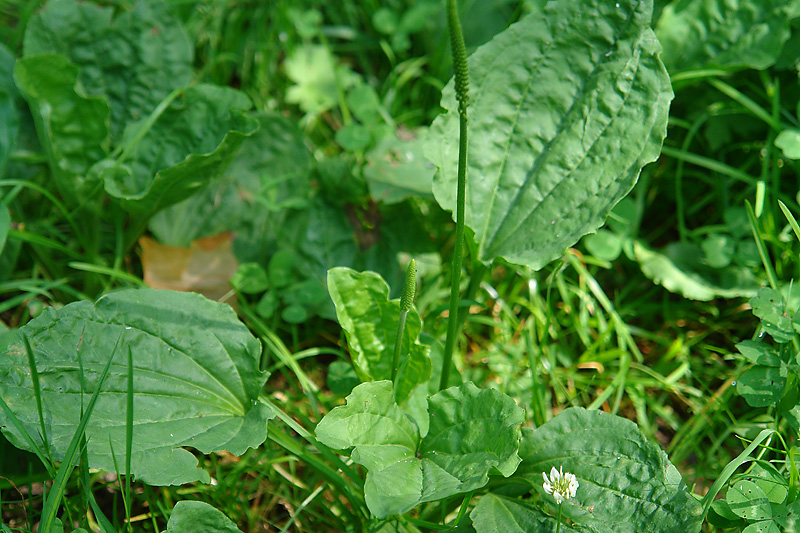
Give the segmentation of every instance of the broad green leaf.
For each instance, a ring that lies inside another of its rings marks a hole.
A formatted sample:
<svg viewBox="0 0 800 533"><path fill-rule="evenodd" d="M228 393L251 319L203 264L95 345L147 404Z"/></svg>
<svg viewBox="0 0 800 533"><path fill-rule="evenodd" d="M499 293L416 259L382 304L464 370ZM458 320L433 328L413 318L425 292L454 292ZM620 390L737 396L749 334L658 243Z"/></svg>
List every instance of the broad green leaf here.
<svg viewBox="0 0 800 533"><path fill-rule="evenodd" d="M195 239L230 231L239 232L250 228L262 234L284 215L286 208L302 208L308 204L311 187L311 155L304 143L302 133L295 123L281 115L269 113L256 113L251 116L258 121L260 129L245 139L221 178L211 183L202 191L179 203L162 210L151 219L149 227L162 243L187 247ZM262 257L264 252L244 241L236 250L239 261L250 262ZM242 254L242 248L252 252L252 256Z"/></svg>
<svg viewBox="0 0 800 533"><path fill-rule="evenodd" d="M392 135L385 138L372 150L366 154L367 163L364 168L364 176L368 182L372 199L386 203L396 203L413 196L430 197L434 170L423 156L424 139L416 137L402 139L396 135Z"/></svg>
<svg viewBox="0 0 800 533"><path fill-rule="evenodd" d="M516 474L529 482L533 488L555 508L555 501L543 491L543 472L549 472L552 467L575 474L580 484L574 500L564 503L563 512L574 524L598 532L612 531L637 533L651 531L683 533L700 531L702 509L700 504L689 492L676 468L670 463L666 454L656 445L648 441L631 421L599 411L589 411L582 408L569 408L536 430L524 428L520 454L522 461Z"/></svg>
<svg viewBox="0 0 800 533"><path fill-rule="evenodd" d="M145 119L129 124L123 136L123 143L130 151L126 159L124 151L121 160L109 160L101 162L96 169L105 183L105 190L129 211L152 213L183 200L200 190L221 175L245 138L255 132L258 126L256 121L242 113L250 107L250 101L242 92L227 88L198 84L190 87L162 113L150 128Z"/></svg>
<svg viewBox="0 0 800 533"><path fill-rule="evenodd" d="M757 294L749 300L754 315L761 319L762 326L767 333L772 336L776 342L781 343L789 342L793 338L794 332L794 328L792 318L788 316L785 301L780 291L767 287L759 290Z"/></svg>
<svg viewBox="0 0 800 533"><path fill-rule="evenodd" d="M664 6L655 31L664 48L664 61L671 72L690 69L711 68L715 67L730 69L745 68L764 69L774 64L780 54L784 44L790 37L790 14L797 12L799 3L795 0L679 0Z"/></svg>
<svg viewBox="0 0 800 533"><path fill-rule="evenodd" d="M657 157L666 132L668 108L672 95L668 76L658 56L661 47L649 26L652 5L646 1L566 0L539 4L537 9L478 49L469 59L470 85L468 173L466 199L466 223L474 232L477 245L477 259L488 263L497 257L538 269L558 256L582 236L599 228L613 206L631 190L643 166ZM455 212L458 141L458 116L452 80L443 92L442 106L449 111L436 119L431 127L425 154L439 169L432 192L445 209Z"/></svg>
<svg viewBox="0 0 800 533"><path fill-rule="evenodd" d="M169 14L166 3L158 0L138 0L131 9L112 19L113 8L72 0L51 0L28 22L24 40L24 55L47 53L59 53L65 55L80 68L79 80L88 95L106 97L111 107L111 133L114 143L118 142L127 123L143 119L173 90L188 85L191 79L192 45L186 33L176 19Z"/></svg>
<svg viewBox="0 0 800 533"><path fill-rule="evenodd" d="M750 520L763 520L772 518L772 510L771 505L766 495L756 483L744 479L733 484L729 489L727 493L726 499L733 513L743 518Z"/></svg>
<svg viewBox="0 0 800 533"><path fill-rule="evenodd" d="M325 416L316 429L317 438L325 445L338 449L353 448L351 458L369 470L364 486L366 502L372 514L380 518L406 512L420 503L434 501L482 487L487 483L489 473L495 469L505 476L511 475L518 464L519 426L523 421L523 412L512 399L493 389L481 390L470 382L441 392L429 398L430 431L421 440L417 427L394 401L391 381L377 381L359 384L346 399L346 405L338 407Z"/></svg>
<svg viewBox="0 0 800 533"><path fill-rule="evenodd" d="M482 497L470 515L477 533L527 533L531 532L548 533L556 533L558 524L555 519L545 514L541 510L522 500L514 499L490 493ZM575 531L571 528L562 524L561 531L568 532Z"/></svg>
<svg viewBox="0 0 800 533"><path fill-rule="evenodd" d="M95 162L105 157L109 143L109 105L103 97L87 96L77 84L78 68L64 56L57 54L42 54L24 57L18 60L14 72L14 79L29 105L34 118L39 139L47 157L57 186L62 195L72 204L84 199L95 183L86 177L89 169Z"/></svg>
<svg viewBox="0 0 800 533"><path fill-rule="evenodd" d="M112 451L118 464L125 464L127 349L133 350L134 416L132 473L143 482L154 485L180 484L198 480L209 481L208 473L199 469L193 455L181 447L192 447L204 453L225 450L237 455L264 442L267 421L274 413L257 399L267 375L259 371L260 344L237 318L232 309L192 293L149 290L127 290L101 297L96 303L74 302L57 311L51 307L18 331L30 339L39 375L50 450L55 461L62 459L81 414L80 390L83 379L85 400L92 393L98 375L119 340L120 345L86 431L90 467L115 472ZM0 393L38 445L42 446L29 366L20 337L0 360ZM17 446L27 450L23 439L2 416L0 422L8 439Z"/></svg>
<svg viewBox="0 0 800 533"><path fill-rule="evenodd" d="M737 344L736 347L743 356L752 363L773 367L781 367L781 359L774 347L768 344L761 342L747 340Z"/></svg>
<svg viewBox="0 0 800 533"><path fill-rule="evenodd" d="M737 393L744 397L748 404L753 407L764 407L770 405L775 405L781 399L786 384L787 372L785 367L779 368L757 365L744 372L736 382L736 387Z"/></svg>
<svg viewBox="0 0 800 533"><path fill-rule="evenodd" d="M346 335L353 364L361 381L374 381L391 379L394 348L400 314L400 303L399 299L389 300L389 288L380 276L373 272L360 273L346 267L336 267L328 271L328 290L334 303L338 320ZM426 382L430 378L431 364L426 347L416 341L421 329L421 319L413 307L408 313L401 348L401 358L404 362L397 376L397 402L402 403L416 386Z"/></svg>
<svg viewBox="0 0 800 533"><path fill-rule="evenodd" d="M13 72L15 61L14 57L7 47L0 43L0 179L4 174L7 160L16 139L19 122L15 101L18 95L13 76ZM0 243L0 251L3 247Z"/></svg>
<svg viewBox="0 0 800 533"><path fill-rule="evenodd" d="M640 241L634 241L633 248L635 258L639 263L643 273L652 280L672 292L694 300L705 301L718 297L730 298L754 295L760 286L748 268L731 266L721 270L713 269L700 263L698 259L702 256L702 250L695 245L679 243L668 244L663 251L652 250Z"/></svg>
<svg viewBox="0 0 800 533"><path fill-rule="evenodd" d="M209 504L199 501L180 501L174 507L167 525L166 533L240 533L240 529L223 513Z"/></svg>

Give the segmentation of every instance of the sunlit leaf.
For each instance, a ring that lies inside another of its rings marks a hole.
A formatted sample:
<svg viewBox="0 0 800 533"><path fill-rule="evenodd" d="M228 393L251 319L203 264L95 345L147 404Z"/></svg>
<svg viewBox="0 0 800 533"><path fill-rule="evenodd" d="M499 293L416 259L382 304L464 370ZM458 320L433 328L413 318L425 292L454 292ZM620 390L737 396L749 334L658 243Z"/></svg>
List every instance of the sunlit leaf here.
<svg viewBox="0 0 800 533"><path fill-rule="evenodd" d="M523 420L523 412L512 399L492 389L482 391L470 382L441 392L429 398L430 430L421 440L417 427L395 402L391 381L376 381L358 385L347 398L347 404L336 408L323 418L316 428L317 438L327 446L338 449L352 448L351 457L355 462L364 466L368 472L364 487L366 502L371 512L379 518L406 512L420 503L438 500L482 487L488 482L488 474L495 470L508 477L518 465L519 427Z"/></svg>
<svg viewBox="0 0 800 533"><path fill-rule="evenodd" d="M668 76L659 58L660 46L650 27L651 3L646 1L565 0L538 4L534 11L478 49L469 59L470 85L468 172L466 199L466 224L475 232L478 259L487 263L497 257L538 269L555 258L584 235L601 227L610 209L631 190L643 166L657 157L666 132L667 111L672 95ZM425 154L440 168L434 182L434 195L442 207L455 212L459 120L452 81L444 90L441 104L449 111L433 121Z"/></svg>
<svg viewBox="0 0 800 533"><path fill-rule="evenodd" d="M648 531L683 533L699 531L702 521L700 504L690 493L677 470L658 446L648 441L631 421L599 411L589 411L582 408L569 408L536 430L524 428L520 455L523 460L515 476L521 476L555 508L554 499L544 493L542 473L554 468L575 474L580 484L574 499L563 504L563 514L576 525L599 533L608 531L637 533Z"/></svg>

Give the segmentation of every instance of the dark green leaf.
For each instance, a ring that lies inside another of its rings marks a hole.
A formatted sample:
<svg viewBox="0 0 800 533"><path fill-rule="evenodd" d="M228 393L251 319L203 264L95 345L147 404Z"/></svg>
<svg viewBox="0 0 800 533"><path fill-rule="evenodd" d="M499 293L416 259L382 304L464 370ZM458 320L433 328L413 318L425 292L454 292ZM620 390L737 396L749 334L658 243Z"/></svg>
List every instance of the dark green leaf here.
<svg viewBox="0 0 800 533"><path fill-rule="evenodd" d="M588 251L597 258L604 261L612 261L619 257L622 251L622 238L617 234L607 230L599 229L595 235L587 235L583 240Z"/></svg>
<svg viewBox="0 0 800 533"><path fill-rule="evenodd" d="M754 295L760 286L749 269L738 267L730 267L720 270L710 268L699 261L703 253L699 246L677 242L666 246L663 251L652 250L639 241L635 241L633 247L635 257L645 275L668 290L694 300L706 301L718 297L730 298Z"/></svg>
<svg viewBox="0 0 800 533"><path fill-rule="evenodd" d="M25 34L24 54L59 53L65 55L80 68L80 83L89 95L106 97L111 109L110 130L115 145L119 140L127 123L145 118L172 90L188 85L191 79L192 45L181 25L169 13L165 3L157 0L138 0L129 11L125 11L112 20L113 8L72 0L52 0L29 21Z"/></svg>
<svg viewBox="0 0 800 533"><path fill-rule="evenodd" d="M62 55L54 53L23 57L18 61L14 70L14 80L30 106L35 121L39 140L46 154L57 186L62 195L73 204L85 199L96 183L86 177L91 166L106 155L109 143L109 106L104 97L87 96L77 88L78 68Z"/></svg>
<svg viewBox="0 0 800 533"><path fill-rule="evenodd" d="M337 395L342 395L349 394L360 382L353 367L349 362L339 360L333 362L328 366L326 383L331 392Z"/></svg>
<svg viewBox="0 0 800 533"><path fill-rule="evenodd" d="M416 137L409 133L405 133L402 139L396 135L392 135L385 138L373 149L366 156L367 164L364 168L364 176L368 183L371 195L374 199L388 204L396 203L413 196L430 197L434 172L434 168L427 162L423 156L424 139Z"/></svg>
<svg viewBox="0 0 800 533"><path fill-rule="evenodd" d="M287 118L276 114L259 113L251 115L259 121L259 130L244 140L222 178L211 183L202 191L175 205L162 210L151 219L149 227L162 243L186 247L195 239L228 231L237 231L237 239L234 243L237 258L243 262L262 260L263 254L241 233L246 230L255 231L262 240L265 234L270 235L274 224L287 208L299 208L308 205L310 190L311 157L298 126ZM272 253L274 245L264 245Z"/></svg>
<svg viewBox="0 0 800 533"><path fill-rule="evenodd" d="M599 533L608 531L638 533L649 531L684 533L699 531L702 521L700 504L690 493L677 470L658 446L647 441L635 424L625 419L599 411L588 411L582 408L569 408L536 430L524 428L520 454L523 460L516 474L527 480L536 491L554 505L552 497L544 493L542 474L554 467L575 474L580 484L574 499L563 504L563 514L578 526L583 526Z"/></svg>
<svg viewBox="0 0 800 533"><path fill-rule="evenodd" d="M262 266L256 263L243 263L238 269L231 280L231 285L239 291L246 294L258 294L263 292L270 288L270 284L266 272Z"/></svg>
<svg viewBox="0 0 800 533"><path fill-rule="evenodd" d="M7 236L11 226L11 221L10 214L8 208L4 204L0 204L0 254L2 254L4 248L6 243Z"/></svg>
<svg viewBox="0 0 800 533"><path fill-rule="evenodd" d="M756 462L748 473L746 480L754 482L765 494L771 504L783 504L786 500L789 489L789 482L785 476L775 467L771 463L765 462Z"/></svg>
<svg viewBox="0 0 800 533"><path fill-rule="evenodd" d="M135 140L147 126L146 120L128 124L122 141L130 150L127 160L103 162L99 167L99 175L105 182L106 191L128 210L150 214L183 200L205 187L222 173L245 138L257 130L258 122L242 113L252 105L246 95L236 90L208 85L198 84L187 88L183 95L161 114L140 140Z"/></svg>
<svg viewBox="0 0 800 533"><path fill-rule="evenodd" d="M231 308L194 294L149 290L128 290L107 295L95 303L77 302L60 309L49 308L19 331L30 339L39 375L50 449L56 462L62 458L81 414L80 390L82 377L87 395L92 393L91 387L119 339L121 344L86 431L89 465L114 473L113 449L118 465L124 460L126 431L127 347L133 351L134 414L132 472L138 479L153 485L178 484L210 478L206 472L198 469L195 457L181 447L193 447L204 453L225 450L237 455L262 443L266 437L266 422L274 413L257 399L267 376L259 370L260 344L239 321ZM41 439L30 371L22 341L18 338L5 357L0 358L0 393L34 439ZM6 436L16 445L25 449L25 442L1 416ZM85 371L79 375L78 351Z"/></svg>
<svg viewBox="0 0 800 533"><path fill-rule="evenodd" d="M290 250L284 249L276 252L269 261L268 268L268 275L271 286L275 288L280 288L289 285L295 278L294 270L295 256Z"/></svg>
<svg viewBox="0 0 800 533"><path fill-rule="evenodd" d="M790 13L797 11L798 3L794 0L741 0L734 2L723 0L680 0L666 5L659 19L656 30L659 39L664 47L664 61L672 73L682 70L719 67L728 69L745 68L764 69L774 64L790 34Z"/></svg>
<svg viewBox="0 0 800 533"><path fill-rule="evenodd" d="M466 223L475 233L478 259L487 263L500 255L511 262L539 268L555 258L584 235L600 227L613 206L631 190L643 166L657 157L666 132L667 111L672 95L668 76L659 58L660 45L649 27L652 3L646 1L567 0L537 4L534 11L478 49L469 59L471 98ZM452 81L443 92L442 104L449 112L433 121L425 153L439 168L433 187L435 198L444 208L455 212L458 116Z"/></svg>
<svg viewBox="0 0 800 533"><path fill-rule="evenodd" d="M531 532L546 533L556 533L558 525L555 519L547 515L537 508L526 502L489 493L481 498L478 504L470 515L477 533L527 533ZM569 532L575 531L563 524L560 531Z"/></svg>
<svg viewBox="0 0 800 533"><path fill-rule="evenodd" d="M13 76L13 72L15 61L14 55L0 42L0 179L4 174L7 160L15 141L19 124L19 119L16 108L15 101L18 95Z"/></svg>
<svg viewBox="0 0 800 533"><path fill-rule="evenodd" d="M336 142L344 149L348 151L359 151L365 149L369 144L371 140L371 136L369 130L362 125L354 123L343 127L336 132L335 137Z"/></svg>

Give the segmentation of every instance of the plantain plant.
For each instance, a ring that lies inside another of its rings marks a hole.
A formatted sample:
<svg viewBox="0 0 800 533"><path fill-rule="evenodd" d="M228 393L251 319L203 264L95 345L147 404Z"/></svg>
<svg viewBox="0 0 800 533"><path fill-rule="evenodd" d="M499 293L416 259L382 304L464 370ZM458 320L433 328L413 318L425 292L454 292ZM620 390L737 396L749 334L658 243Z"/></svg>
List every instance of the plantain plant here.
<svg viewBox="0 0 800 533"><path fill-rule="evenodd" d="M73 460L72 426L85 424L85 466L112 471L123 453L126 472L151 486L210 480L185 448L241 454L269 439L315 468L346 501L341 513L352 531L443 529L472 526L476 531L699 531L704 512L662 450L647 440L632 422L602 411L571 407L537 428L523 427L526 413L502 392L463 381L452 366L463 312L460 277L469 250L470 286L476 286L496 259L537 269L557 258L581 237L601 227L607 214L633 187L643 166L659 156L672 92L651 25L652 0L530 2L531 12L467 57L455 0L446 0L455 76L442 93L443 114L428 128L425 153L438 169L432 190L437 202L455 215L456 231L450 274L450 300L445 347L420 335L423 322L413 306L413 263L402 299L390 301L388 285L378 274L337 267L328 271L327 285L360 384L311 431L260 394L268 376L260 368L261 345L228 308L195 295L145 290L124 291L46 311L19 330L0 366L0 396L5 400L0 426L13 444L24 449L48 449L50 462ZM35 114L39 135L66 200L78 204L103 188L117 207L133 214L119 257L153 214L200 187L193 177L198 170L220 171L243 138L253 134L257 126L241 113L242 95L201 85L167 90L124 128L114 119L131 110L78 88L101 90L103 70L81 71L42 40L15 68L15 78ZM156 158L158 140L183 125L199 101L221 104L228 123L194 154L172 153L168 161ZM167 531L190 531L194 519L213 525L209 531L229 531L233 526L217 511L201 504L178 504ZM98 128L79 150L59 136L71 118L66 101L82 107ZM297 363L243 299L241 312L263 340L288 366ZM310 454L287 432L266 424L276 416L319 453ZM66 13L78 6L101 19L110 13L67 0L52 2ZM82 398L93 393L91 417L83 419ZM56 68L69 76L38 86ZM605 394L623 389L623 369ZM84 386L86 376L104 376L101 386ZM59 16L52 19L37 32L59 26ZM631 353L624 353L621 370L630 364ZM113 353L110 370L100 372Z"/></svg>

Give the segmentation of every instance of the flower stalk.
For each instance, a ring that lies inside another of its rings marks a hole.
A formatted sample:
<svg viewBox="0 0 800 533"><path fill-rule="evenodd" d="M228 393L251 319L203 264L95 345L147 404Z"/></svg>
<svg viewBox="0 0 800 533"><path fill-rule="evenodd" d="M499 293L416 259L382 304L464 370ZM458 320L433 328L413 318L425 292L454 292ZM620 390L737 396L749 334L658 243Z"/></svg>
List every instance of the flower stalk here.
<svg viewBox="0 0 800 533"><path fill-rule="evenodd" d="M448 383L455 341L458 331L459 290L463 258L467 148L467 108L469 100L468 93L468 71L465 46L455 0L447 0L447 17L454 65L456 98L458 102L459 122L459 148L457 177L456 228L454 248L451 266L451 289L447 333L439 389L444 390Z"/></svg>

